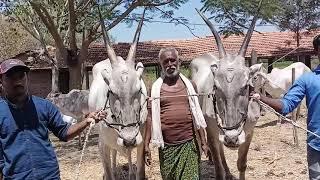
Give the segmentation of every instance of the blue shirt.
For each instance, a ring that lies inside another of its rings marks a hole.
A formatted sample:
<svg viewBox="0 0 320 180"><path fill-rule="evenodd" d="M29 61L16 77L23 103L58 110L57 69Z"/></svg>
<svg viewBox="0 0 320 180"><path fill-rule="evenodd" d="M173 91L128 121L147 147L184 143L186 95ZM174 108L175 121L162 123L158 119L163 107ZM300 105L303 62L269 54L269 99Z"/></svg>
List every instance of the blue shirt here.
<svg viewBox="0 0 320 180"><path fill-rule="evenodd" d="M293 111L297 107L304 97L306 97L306 104L308 109L307 126L308 130L312 131L319 135L320 135L320 65L312 72L304 74L297 79L284 97L281 99L283 107L282 112L283 114L287 114ZM307 133L307 142L309 146L318 151L320 151L320 139L311 134Z"/></svg>
<svg viewBox="0 0 320 180"><path fill-rule="evenodd" d="M60 173L57 158L53 147L49 139L48 129L61 140L66 141L66 135L70 124L65 123L62 119L61 113L53 104L46 100L35 96L30 96L24 107L20 109L16 107L6 100L0 98L0 167L3 173L4 179L27 180L37 180L60 179Z"/></svg>

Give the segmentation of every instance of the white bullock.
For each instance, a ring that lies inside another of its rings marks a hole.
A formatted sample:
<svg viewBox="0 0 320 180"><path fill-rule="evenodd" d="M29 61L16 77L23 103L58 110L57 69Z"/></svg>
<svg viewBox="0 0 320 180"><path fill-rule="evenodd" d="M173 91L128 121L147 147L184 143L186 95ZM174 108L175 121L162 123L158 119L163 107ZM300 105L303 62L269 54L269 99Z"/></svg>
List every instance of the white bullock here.
<svg viewBox="0 0 320 180"><path fill-rule="evenodd" d="M198 92L206 94L213 93L213 96L200 96L201 107L208 126L206 129L207 133L208 144L214 160L216 179L223 180L232 178L231 174L225 159L224 150L224 146L233 149L238 149L238 154L237 167L239 171L239 179L244 180L247 166L247 157L249 148L253 135L255 125L260 115L260 107L258 103L249 98L249 80L255 72L256 74L257 69L245 66L245 55L257 18L256 16L252 21L249 29L238 54L231 54L226 52L220 37L212 24L204 15L199 12L202 18L210 28L215 38L218 47L219 57L209 54L204 55L191 61L192 79L197 85Z"/></svg>
<svg viewBox="0 0 320 180"><path fill-rule="evenodd" d="M104 168L104 179L116 180L116 160L117 152L128 157L129 167L129 179L144 179L145 175L144 154L143 155L144 124L147 116L146 87L142 79L143 67L142 63L135 64L135 59L136 49L142 25L143 16L142 17L126 60L116 55L111 45L109 38L107 34L105 36L107 51L109 59L100 62L94 65L93 70L93 80L90 88L89 101L88 101L90 110L92 111L104 109L107 113L107 117L105 121L100 123L99 134L99 147ZM137 146L137 172L135 178L133 171L131 152ZM110 158L112 155L112 164ZM103 23L102 26L104 30Z"/></svg>
<svg viewBox="0 0 320 180"><path fill-rule="evenodd" d="M255 91L257 91L257 92L261 89L269 94L274 98L279 98L283 97L288 90L289 90L292 85L292 73L293 67L295 70L295 79L297 79L303 74L311 71L304 63L300 62L296 62L282 69L276 68L275 68L271 71L272 72L267 74L267 70L264 68L262 63L253 65L256 69L259 69L258 73L255 73L254 77L251 80L252 86L255 87ZM296 114L298 118L300 114L300 104L297 109L297 113ZM302 102L302 106L306 108L306 104L304 99Z"/></svg>

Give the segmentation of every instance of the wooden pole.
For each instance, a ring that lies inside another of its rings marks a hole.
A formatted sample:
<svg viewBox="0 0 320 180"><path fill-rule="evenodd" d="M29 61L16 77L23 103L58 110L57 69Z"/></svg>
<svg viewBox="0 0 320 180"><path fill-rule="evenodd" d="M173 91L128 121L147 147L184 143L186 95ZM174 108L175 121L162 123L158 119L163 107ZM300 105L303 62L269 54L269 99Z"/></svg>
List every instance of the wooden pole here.
<svg viewBox="0 0 320 180"><path fill-rule="evenodd" d="M293 128L293 132L294 140L294 144L295 146L299 146L297 131L297 129L294 125ZM296 122L298 117L297 116L297 110L295 109L292 113L291 117L293 122ZM295 79L295 68L293 68L292 71L292 84L294 83Z"/></svg>
<svg viewBox="0 0 320 180"><path fill-rule="evenodd" d="M305 58L305 65L308 66L311 70L311 56L309 55L308 54Z"/></svg>
<svg viewBox="0 0 320 180"><path fill-rule="evenodd" d="M85 68L85 73L86 85L86 89L89 89L90 87L89 74L88 70L89 72L88 68Z"/></svg>
<svg viewBox="0 0 320 180"><path fill-rule="evenodd" d="M249 61L249 67L255 64L257 64L257 52L253 49L251 53L251 59ZM255 89L253 87L249 86L249 92L251 92Z"/></svg>
<svg viewBox="0 0 320 180"><path fill-rule="evenodd" d="M251 65L257 64L258 60L257 62L257 52L253 49L251 53Z"/></svg>
<svg viewBox="0 0 320 180"><path fill-rule="evenodd" d="M273 63L273 59L268 59L268 73L272 73L271 72L273 68L273 65L270 65Z"/></svg>
<svg viewBox="0 0 320 180"><path fill-rule="evenodd" d="M160 65L157 65L156 68L156 78L159 78L161 75L161 69Z"/></svg>

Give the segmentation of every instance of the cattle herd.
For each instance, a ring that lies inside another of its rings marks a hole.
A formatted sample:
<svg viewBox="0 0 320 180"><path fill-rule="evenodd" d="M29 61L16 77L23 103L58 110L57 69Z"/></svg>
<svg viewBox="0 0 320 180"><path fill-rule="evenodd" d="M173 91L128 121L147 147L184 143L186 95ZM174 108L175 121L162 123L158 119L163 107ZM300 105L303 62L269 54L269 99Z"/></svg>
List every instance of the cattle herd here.
<svg viewBox="0 0 320 180"><path fill-rule="evenodd" d="M200 15L213 33L218 49L219 55L217 56L211 53L205 54L193 60L190 65L192 74L191 79L195 82L199 94L214 94L209 96L200 96L199 101L208 126L206 130L208 142L213 158L217 179L228 179L232 176L226 162L223 147L238 149L238 155L237 166L240 179L245 179L245 173L247 166L247 156L255 125L260 116L260 104L249 97L249 90L250 86L257 91L263 89L272 96L280 97L287 91L291 84L291 69L295 68L297 77L311 70L302 63L295 63L284 69L274 69L269 75L261 64L255 64L248 68L245 64L245 55L257 18L253 19L238 54L227 53L217 32L209 20L199 12ZM142 26L143 17L142 17L126 60L116 55L112 47L107 34L105 34L106 46L109 59L97 63L93 68L93 80L89 90L73 90L66 94L51 94L47 97L58 106L67 119L80 119L86 112L103 109L109 113L105 121L99 124L99 148L104 169L104 179L115 179L116 154L119 153L129 158L129 179L143 179L145 175L143 152L144 126L147 114L147 92L142 77L144 67L141 62L135 63L136 50ZM134 148L137 148L137 171L134 175L131 153ZM283 78L278 77L281 72Z"/></svg>

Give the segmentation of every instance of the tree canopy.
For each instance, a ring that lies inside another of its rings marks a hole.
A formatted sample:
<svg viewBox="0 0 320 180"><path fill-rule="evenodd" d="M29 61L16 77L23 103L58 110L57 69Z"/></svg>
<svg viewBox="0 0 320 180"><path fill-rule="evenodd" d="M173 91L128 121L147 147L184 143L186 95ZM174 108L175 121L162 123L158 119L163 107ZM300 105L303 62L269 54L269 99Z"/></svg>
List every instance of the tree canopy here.
<svg viewBox="0 0 320 180"><path fill-rule="evenodd" d="M235 34L242 34L245 29L247 29L249 23L253 16L257 15L260 19L259 24L265 24L274 25L281 31L291 31L297 34L303 30L312 30L318 28L320 24L320 1L310 0L200 0L204 3L203 6L202 11L207 11L212 15L211 19L214 19L217 23L222 24L219 31L226 35ZM261 3L261 10L257 13L259 3Z"/></svg>
<svg viewBox="0 0 320 180"><path fill-rule="evenodd" d="M299 42L300 36L301 31L305 30L310 31L319 28L320 24L320 1L310 0L285 0L287 1L282 0L281 2L280 0L281 9L280 13L276 14L273 19L272 22L274 24L282 31L286 31L288 30L293 32L297 35L293 38L295 38L297 42L297 46L301 45L300 44Z"/></svg>
<svg viewBox="0 0 320 180"><path fill-rule="evenodd" d="M263 24L270 23L275 14L279 13L280 7L278 3L279 0L200 0L204 3L201 10L209 13L212 15L209 19L214 19L218 23L222 25L219 31L226 35L236 34L237 35L242 34L244 30L248 28L250 23L253 16L257 15L259 20L259 24ZM258 12L259 4L260 6L259 12Z"/></svg>
<svg viewBox="0 0 320 180"><path fill-rule="evenodd" d="M0 34L0 60L3 59L9 58L14 56L25 51L38 48L40 46L39 42L26 32L22 26L14 20L10 18L6 17L0 15L0 25L1 29Z"/></svg>

